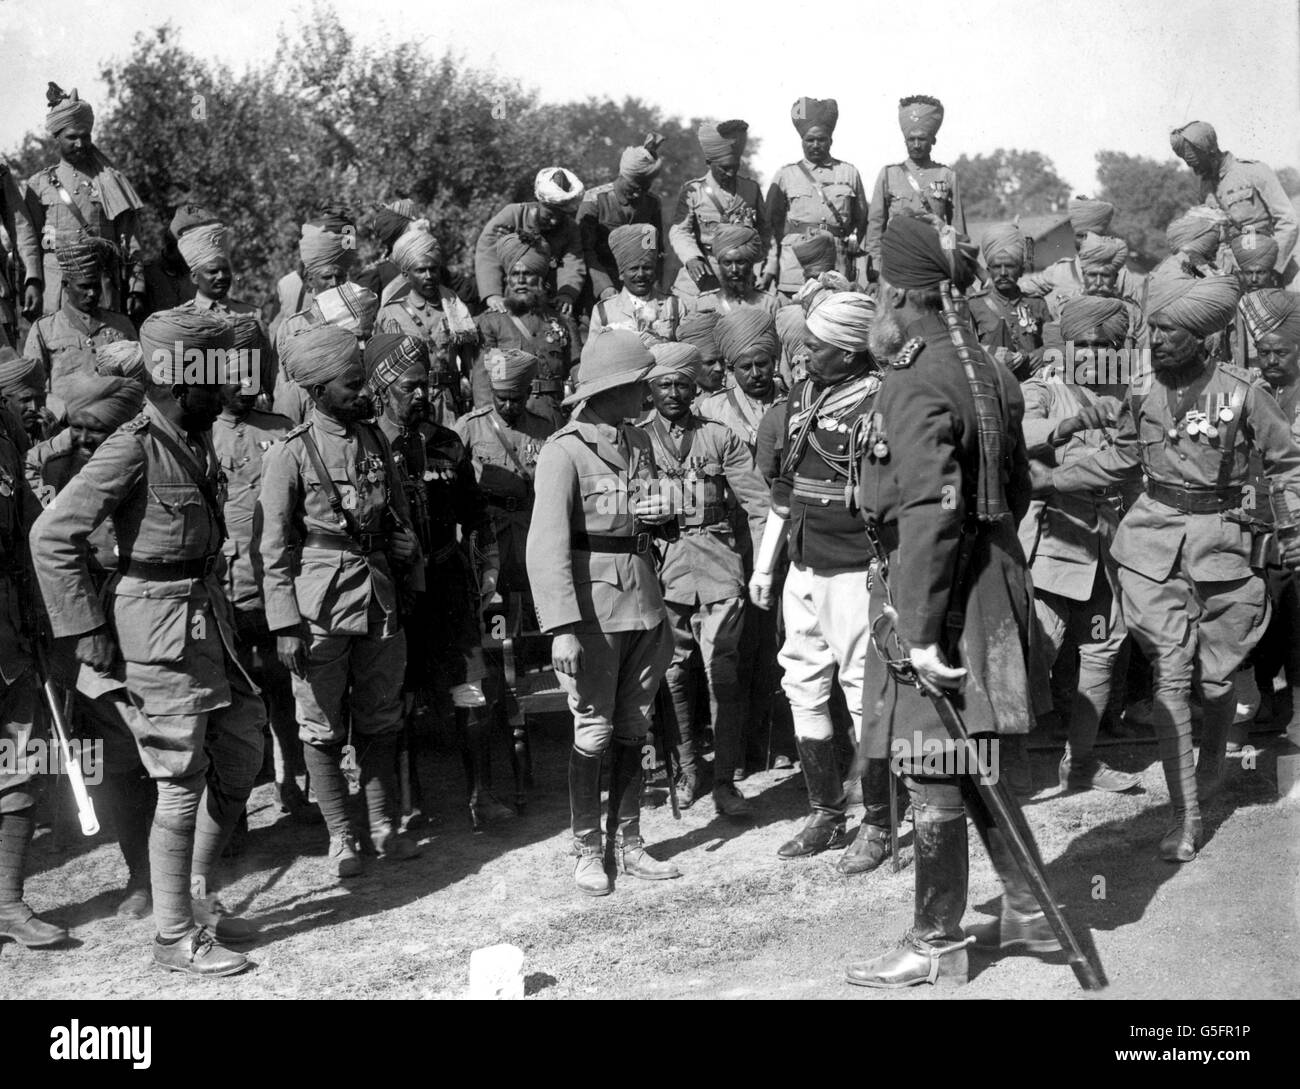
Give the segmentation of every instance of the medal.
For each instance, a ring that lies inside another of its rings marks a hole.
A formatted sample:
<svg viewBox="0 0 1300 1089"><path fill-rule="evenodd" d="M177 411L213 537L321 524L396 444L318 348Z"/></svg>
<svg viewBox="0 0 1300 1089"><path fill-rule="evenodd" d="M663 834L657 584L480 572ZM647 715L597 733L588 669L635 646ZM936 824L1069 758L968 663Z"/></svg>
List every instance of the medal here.
<svg viewBox="0 0 1300 1089"><path fill-rule="evenodd" d="M875 458L879 459L883 459L887 457L889 453L889 448L887 444L884 440L878 440L872 448L872 453Z"/></svg>
<svg viewBox="0 0 1300 1089"><path fill-rule="evenodd" d="M1170 427L1167 432L1167 436L1171 441L1176 442L1179 440L1179 433L1177 427Z"/></svg>
<svg viewBox="0 0 1300 1089"><path fill-rule="evenodd" d="M1231 422L1234 418L1234 414L1230 407L1224 407L1219 410L1218 415L1219 421L1226 424Z"/></svg>

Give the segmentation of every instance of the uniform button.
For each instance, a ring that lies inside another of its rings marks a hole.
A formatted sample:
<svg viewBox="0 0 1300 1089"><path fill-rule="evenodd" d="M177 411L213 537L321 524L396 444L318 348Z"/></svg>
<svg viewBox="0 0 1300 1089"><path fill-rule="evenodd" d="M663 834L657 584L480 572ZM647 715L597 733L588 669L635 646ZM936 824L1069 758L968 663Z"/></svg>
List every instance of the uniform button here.
<svg viewBox="0 0 1300 1089"><path fill-rule="evenodd" d="M829 499L823 497L820 501L821 505L825 506L829 504Z"/></svg>

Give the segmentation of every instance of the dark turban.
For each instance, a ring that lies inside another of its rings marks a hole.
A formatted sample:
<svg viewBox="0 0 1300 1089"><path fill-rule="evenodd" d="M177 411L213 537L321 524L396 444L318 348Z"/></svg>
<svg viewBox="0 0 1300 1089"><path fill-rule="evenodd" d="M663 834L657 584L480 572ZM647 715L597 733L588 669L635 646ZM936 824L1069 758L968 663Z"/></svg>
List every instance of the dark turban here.
<svg viewBox="0 0 1300 1089"><path fill-rule="evenodd" d="M717 325L717 342L726 362L734 362L742 353L755 348L761 349L773 360L780 356L780 341L773 316L767 310L757 307L743 307L732 310L720 318Z"/></svg>
<svg viewBox="0 0 1300 1089"><path fill-rule="evenodd" d="M646 147L627 147L620 156L619 173L623 176L633 180L646 181L656 176L662 168L664 161Z"/></svg>
<svg viewBox="0 0 1300 1089"><path fill-rule="evenodd" d="M832 133L837 125L839 113L838 104L835 99L822 100L805 97L801 97L792 105L791 116L792 121L801 138L813 127L821 127Z"/></svg>
<svg viewBox="0 0 1300 1089"><path fill-rule="evenodd" d="M80 100L77 89L73 88L69 93L50 107L46 116L45 126L48 135L56 136L65 129L75 127L80 130L91 131L94 121L94 113L92 107L87 102Z"/></svg>
<svg viewBox="0 0 1300 1089"><path fill-rule="evenodd" d="M944 121L944 108L939 99L929 96L917 95L900 99L899 108L899 124L905 138L914 135L923 135L934 138Z"/></svg>
<svg viewBox="0 0 1300 1089"><path fill-rule="evenodd" d="M1257 342L1263 335L1276 334L1292 345L1300 345L1300 295L1281 289L1273 288L1250 292L1241 299L1240 309L1253 340Z"/></svg>
<svg viewBox="0 0 1300 1089"><path fill-rule="evenodd" d="M1184 158L1189 146L1204 152L1218 151L1217 135L1213 127L1208 123L1200 121L1193 121L1171 132L1170 139L1171 147L1180 158Z"/></svg>
<svg viewBox="0 0 1300 1089"><path fill-rule="evenodd" d="M323 325L302 330L289 337L283 346L282 361L286 375L308 392L313 386L326 384L343 374L351 365L359 360L359 348L356 336L344 329L331 325Z"/></svg>
<svg viewBox="0 0 1300 1089"><path fill-rule="evenodd" d="M1279 246L1273 237L1251 231L1247 231L1231 239L1230 247L1238 268L1243 270L1254 269L1266 269L1271 270L1276 267L1279 254Z"/></svg>
<svg viewBox="0 0 1300 1089"><path fill-rule="evenodd" d="M1207 262L1213 258L1218 248L1223 227L1228 221L1226 216L1212 208L1203 206L1192 209L1169 224L1166 231L1168 245L1172 252L1183 252Z"/></svg>
<svg viewBox="0 0 1300 1089"><path fill-rule="evenodd" d="M823 231L812 234L792 244L791 249L802 268L806 269L810 266L824 263L829 259L833 264L836 254L835 238L829 233Z"/></svg>
<svg viewBox="0 0 1300 1089"><path fill-rule="evenodd" d="M402 234L413 222L412 218L386 207L380 207L373 214L371 221L371 229L379 240L387 247L391 248Z"/></svg>
<svg viewBox="0 0 1300 1089"><path fill-rule="evenodd" d="M891 217L882 240L881 277L895 287L910 289L935 288L946 280L959 290L963 290L973 282L977 265L975 248L951 227L937 228L925 220L896 214Z"/></svg>
<svg viewBox="0 0 1300 1089"><path fill-rule="evenodd" d="M716 125L706 122L701 123L697 130L697 136L706 161L710 163L742 155L747 142L748 124L744 120L732 119Z"/></svg>
<svg viewBox="0 0 1300 1089"><path fill-rule="evenodd" d="M103 238L60 235L56 243L56 257L61 273L65 280L97 279L109 264L116 251L112 243Z"/></svg>
<svg viewBox="0 0 1300 1089"><path fill-rule="evenodd" d="M40 359L21 356L13 349L7 346L0 346L0 394L9 395L25 390L43 390L45 386L45 369Z"/></svg>
<svg viewBox="0 0 1300 1089"><path fill-rule="evenodd" d="M718 224L714 233L711 244L712 253L718 258L730 251L739 251L745 259L755 263L762 258L763 253L760 235L753 227L737 224Z"/></svg>
<svg viewBox="0 0 1300 1089"><path fill-rule="evenodd" d="M1078 253L1081 269L1117 272L1126 265L1128 257L1128 247L1122 239L1089 233Z"/></svg>
<svg viewBox="0 0 1300 1089"><path fill-rule="evenodd" d="M66 419L70 425L91 427L112 431L138 414L142 407L144 388L140 381L121 377L107 377L76 372L66 377L61 384L59 396L63 403Z"/></svg>
<svg viewBox="0 0 1300 1089"><path fill-rule="evenodd" d="M363 361L367 377L367 385L372 391L381 392L391 386L409 370L417 366L428 367L430 357L427 342L422 338L396 333L380 333L369 340L364 351Z"/></svg>
<svg viewBox="0 0 1300 1089"><path fill-rule="evenodd" d="M992 226L986 232L981 243L981 249L986 265L992 266L1001 257L1009 256L1022 267L1027 261L1027 243L1024 235L1015 223L1005 223Z"/></svg>
<svg viewBox="0 0 1300 1089"><path fill-rule="evenodd" d="M184 355L193 350L204 352L220 349L224 352L233 347L234 333L230 321L211 312L176 308L159 312L148 317L140 327L139 338L149 375L159 386L185 383L187 372L192 383L196 376L201 380L193 384L221 384L225 376L216 374L210 362L205 359L196 371L194 359L186 360Z"/></svg>
<svg viewBox="0 0 1300 1089"><path fill-rule="evenodd" d="M1060 318L1060 334L1065 340L1092 341L1115 344L1123 340L1129 325L1129 310L1121 298L1080 295L1066 299L1062 306Z"/></svg>
<svg viewBox="0 0 1300 1089"><path fill-rule="evenodd" d="M652 224L628 224L613 229L608 236L608 244L620 271L648 255L657 261L658 253L658 233Z"/></svg>
<svg viewBox="0 0 1300 1089"><path fill-rule="evenodd" d="M302 225L299 246L300 259L308 274L336 265L341 267L351 264L356 255L356 235L349 225L337 231L318 223L309 222Z"/></svg>
<svg viewBox="0 0 1300 1089"><path fill-rule="evenodd" d="M227 379L230 384L240 384L250 395L256 392L255 382L261 381L261 352L265 346L262 328L256 315L251 313L227 314L232 331L234 358L228 355Z"/></svg>
<svg viewBox="0 0 1300 1089"><path fill-rule="evenodd" d="M536 356L518 349L508 349L492 348L485 353L484 364L491 388L500 394L522 394L529 390L538 370L539 362Z"/></svg>
<svg viewBox="0 0 1300 1089"><path fill-rule="evenodd" d="M496 244L496 252L504 272L508 275L521 262L528 271L540 275L546 275L550 268L550 255L548 250L541 248L513 233L509 233L500 237Z"/></svg>
<svg viewBox="0 0 1300 1089"><path fill-rule="evenodd" d="M1103 234L1108 230L1115 212L1115 206L1109 202L1089 199L1081 196L1071 197L1068 203L1068 213L1071 224L1075 232L1089 232Z"/></svg>
<svg viewBox="0 0 1300 1089"><path fill-rule="evenodd" d="M807 329L802 306L785 306L778 310L775 319L775 324L779 338L787 359L791 361L806 351L805 345Z"/></svg>
<svg viewBox="0 0 1300 1089"><path fill-rule="evenodd" d="M391 256L393 261L404 274L417 268L441 265L442 258L440 244L429 228L427 221L408 221L408 228L393 242Z"/></svg>
<svg viewBox="0 0 1300 1089"><path fill-rule="evenodd" d="M650 345L649 349L654 359L654 365L645 377L647 381L672 376L681 375L693 382L697 382L702 359L700 352L694 345L680 342L669 342L665 341Z"/></svg>
<svg viewBox="0 0 1300 1089"><path fill-rule="evenodd" d="M721 353L717 333L719 315L717 311L692 312L681 320L677 332L677 341L695 345L705 359L716 359Z"/></svg>
<svg viewBox="0 0 1300 1089"><path fill-rule="evenodd" d="M1148 312L1152 317L1161 316L1198 337L1205 337L1225 327L1233 316L1240 293L1237 279L1232 276L1217 275L1200 278L1180 278L1151 283L1148 301Z"/></svg>

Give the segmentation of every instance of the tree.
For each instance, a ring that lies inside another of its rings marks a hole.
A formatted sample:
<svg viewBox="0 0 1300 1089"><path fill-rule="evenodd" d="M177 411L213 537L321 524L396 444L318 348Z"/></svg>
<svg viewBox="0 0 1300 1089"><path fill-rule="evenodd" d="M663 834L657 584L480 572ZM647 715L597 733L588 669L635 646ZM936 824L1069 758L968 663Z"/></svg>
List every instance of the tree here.
<svg viewBox="0 0 1300 1089"><path fill-rule="evenodd" d="M1195 175L1178 160L1159 161L1116 151L1097 152L1099 197L1114 204L1117 209L1110 232L1126 240L1133 258L1148 269L1169 253L1164 233L1169 223L1188 209L1200 203L1200 188Z"/></svg>
<svg viewBox="0 0 1300 1089"><path fill-rule="evenodd" d="M1050 159L1036 151L998 149L990 155L960 156L952 166L959 178L966 215L973 220L1000 221L1010 219L1017 214L1030 215L1064 212L1069 196L1069 186L1058 175Z"/></svg>

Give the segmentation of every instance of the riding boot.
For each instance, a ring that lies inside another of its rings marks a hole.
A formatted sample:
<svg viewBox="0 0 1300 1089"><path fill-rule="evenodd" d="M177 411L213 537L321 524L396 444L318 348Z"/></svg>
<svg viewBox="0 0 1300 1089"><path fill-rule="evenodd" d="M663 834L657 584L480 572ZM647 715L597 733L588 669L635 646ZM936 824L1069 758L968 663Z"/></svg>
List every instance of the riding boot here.
<svg viewBox="0 0 1300 1089"><path fill-rule="evenodd" d="M856 836L837 864L837 869L841 874L851 875L869 872L879 867L889 855L889 791L894 789L894 780L887 758L866 760L866 768L861 780L865 814Z"/></svg>
<svg viewBox="0 0 1300 1089"><path fill-rule="evenodd" d="M825 850L842 848L848 843L845 831L846 813L845 791L839 771L834 738L819 739L796 737L802 770L808 791L811 814L800 831L777 850L781 858L794 858L818 853Z"/></svg>
<svg viewBox="0 0 1300 1089"><path fill-rule="evenodd" d="M395 760L398 741L397 732L388 732L361 739L358 745L361 780L367 808L371 843L377 855L382 858L402 861L412 859L419 854L418 845L397 831L395 819L398 800Z"/></svg>
<svg viewBox="0 0 1300 1089"><path fill-rule="evenodd" d="M462 754L469 786L468 798L472 829L476 832L482 831L485 823L513 818L516 813L496 798L491 791L490 757L489 753L492 719L480 709L456 708L455 712L458 734L462 740Z"/></svg>
<svg viewBox="0 0 1300 1089"><path fill-rule="evenodd" d="M1204 806L1222 790L1228 767L1226 752L1228 739L1236 711L1236 695L1234 687L1229 687L1228 694L1205 700L1203 704L1200 754L1195 773L1198 802Z"/></svg>
<svg viewBox="0 0 1300 1089"><path fill-rule="evenodd" d="M587 754L575 748L571 749L569 761L569 790L571 810L571 827L577 859L574 876L578 890L586 895L601 896L611 892L611 883L605 870L600 827L602 754Z"/></svg>
<svg viewBox="0 0 1300 1089"><path fill-rule="evenodd" d="M640 813L643 778L640 742L626 743L615 741L611 748L611 779L606 830L608 851L614 856L618 872L648 880L661 880L681 877L681 872L674 864L655 860L645 851L640 832Z"/></svg>

